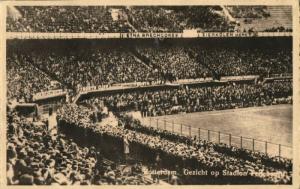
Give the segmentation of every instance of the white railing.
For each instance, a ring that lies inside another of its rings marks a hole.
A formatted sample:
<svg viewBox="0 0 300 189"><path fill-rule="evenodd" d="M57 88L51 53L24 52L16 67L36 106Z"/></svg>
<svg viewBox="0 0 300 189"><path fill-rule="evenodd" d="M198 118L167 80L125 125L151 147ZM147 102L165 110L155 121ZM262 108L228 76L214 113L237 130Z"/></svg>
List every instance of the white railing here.
<svg viewBox="0 0 300 189"><path fill-rule="evenodd" d="M99 39L122 38L204 38L219 37L223 38L228 37L283 37L292 36L292 32L207 32L189 33L183 32L185 33L155 33L149 32L143 33L139 32L127 33L50 33L28 32L6 32L6 39Z"/></svg>
<svg viewBox="0 0 300 189"><path fill-rule="evenodd" d="M44 99L50 98L53 97L62 96L67 94L68 93L64 90L62 89L58 89L56 90L52 90L40 92L33 95L33 101Z"/></svg>

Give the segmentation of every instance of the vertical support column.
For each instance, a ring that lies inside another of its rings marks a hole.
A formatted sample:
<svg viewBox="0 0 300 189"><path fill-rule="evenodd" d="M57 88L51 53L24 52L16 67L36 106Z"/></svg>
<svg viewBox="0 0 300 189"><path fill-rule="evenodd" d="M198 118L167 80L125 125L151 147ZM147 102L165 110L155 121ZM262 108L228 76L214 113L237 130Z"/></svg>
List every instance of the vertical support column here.
<svg viewBox="0 0 300 189"><path fill-rule="evenodd" d="M164 130L166 130L166 120L164 118Z"/></svg>
<svg viewBox="0 0 300 189"><path fill-rule="evenodd" d="M198 128L198 139L201 139L201 130L202 129Z"/></svg>
<svg viewBox="0 0 300 189"><path fill-rule="evenodd" d="M265 143L265 153L268 154L267 152L269 152L267 150L268 146L268 142L266 140Z"/></svg>
<svg viewBox="0 0 300 189"><path fill-rule="evenodd" d="M281 157L281 144L277 145L279 146L279 157Z"/></svg>
<svg viewBox="0 0 300 189"><path fill-rule="evenodd" d="M255 151L255 139L252 139L252 151Z"/></svg>
<svg viewBox="0 0 300 189"><path fill-rule="evenodd" d="M242 143L243 139L241 135L240 140L240 147L242 150L243 146L243 141Z"/></svg>
<svg viewBox="0 0 300 189"><path fill-rule="evenodd" d="M191 125L189 125L189 137L191 137Z"/></svg>
<svg viewBox="0 0 300 189"><path fill-rule="evenodd" d="M220 145L220 136L221 134L219 130L218 135L218 142Z"/></svg>
<svg viewBox="0 0 300 189"><path fill-rule="evenodd" d="M231 146L231 134L229 134L229 146Z"/></svg>
<svg viewBox="0 0 300 189"><path fill-rule="evenodd" d="M152 127L151 122L152 118L151 120L151 117L149 117L149 126Z"/></svg>
<svg viewBox="0 0 300 189"><path fill-rule="evenodd" d="M208 130L208 141L210 141L210 130Z"/></svg>
<svg viewBox="0 0 300 189"><path fill-rule="evenodd" d="M182 136L182 129L183 125L181 123L180 128L180 133Z"/></svg>

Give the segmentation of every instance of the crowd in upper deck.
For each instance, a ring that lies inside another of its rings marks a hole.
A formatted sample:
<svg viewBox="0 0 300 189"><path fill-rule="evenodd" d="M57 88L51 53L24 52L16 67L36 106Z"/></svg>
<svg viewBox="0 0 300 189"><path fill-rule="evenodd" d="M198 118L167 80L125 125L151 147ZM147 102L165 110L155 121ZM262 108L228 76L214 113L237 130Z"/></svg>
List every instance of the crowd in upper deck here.
<svg viewBox="0 0 300 189"><path fill-rule="evenodd" d="M9 8L6 27L8 32L47 32L52 33L56 32L75 33L104 33L127 32L181 32L185 30L193 29L199 31L206 31L223 32L239 30L239 26L233 18L246 18L259 19L271 16L266 6L228 6L224 7L220 6L134 6L44 6L16 6ZM273 27L283 27L285 26L279 25Z"/></svg>

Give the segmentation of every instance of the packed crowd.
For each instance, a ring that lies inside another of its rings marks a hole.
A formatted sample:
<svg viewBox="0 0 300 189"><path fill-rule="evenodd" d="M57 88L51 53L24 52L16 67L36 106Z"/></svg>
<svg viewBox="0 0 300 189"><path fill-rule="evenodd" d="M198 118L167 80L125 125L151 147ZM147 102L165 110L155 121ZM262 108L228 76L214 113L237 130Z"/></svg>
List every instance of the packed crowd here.
<svg viewBox="0 0 300 189"><path fill-rule="evenodd" d="M11 61L18 62L16 61L23 62L30 61L37 68L48 71L48 72L53 74L60 80L64 81L66 84L75 88L83 86L87 86L110 85L114 83L123 83L130 82L147 81L153 71L148 67L142 63L138 62L135 58L129 51L117 49L113 50L107 49L105 50L100 50L88 53L85 52L81 53L65 55L53 54L46 54L46 55L35 53L28 55L18 55L14 54L8 61L8 65ZM40 86L46 83L40 82Z"/></svg>
<svg viewBox="0 0 300 189"><path fill-rule="evenodd" d="M49 90L54 89L60 88L60 84L54 84L51 82L52 80L47 74L43 72L33 65L28 61L27 61L25 57L21 55L18 57L15 53L15 55L7 58L7 83L8 81L7 89L7 95L9 100L15 100L19 102L28 102L32 101L32 96L36 93Z"/></svg>
<svg viewBox="0 0 300 189"><path fill-rule="evenodd" d="M132 184L146 184L142 178L143 173L132 170L125 172L113 163L109 164L104 161L103 155L94 147L82 147L76 144L73 140L68 138L62 133L55 134L50 130L48 130L46 124L29 121L25 118L18 115L13 110L7 113L8 126L7 135L8 135L7 146L7 184L12 185L92 185L90 184L98 185L117 184L121 185Z"/></svg>
<svg viewBox="0 0 300 189"><path fill-rule="evenodd" d="M143 32L182 32L185 30L193 29L198 31L217 32L227 32L238 31L241 29L239 23L235 19L259 19L271 17L267 6L177 6L86 6L16 6L14 7L9 7L6 27L8 32L63 32L86 33Z"/></svg>
<svg viewBox="0 0 300 189"><path fill-rule="evenodd" d="M185 29L199 29L207 31L229 31L229 25L223 15L220 15L220 7L216 6L196 6L190 7L186 6L180 7L155 6L149 7L140 7L136 6L132 7L94 6L68 6L64 6L60 7L56 6L47 6L43 7L37 6L32 7L16 6L13 11L16 15L12 16L8 16L7 25L7 31L16 32L84 32L88 33L121 32L132 32L136 31L141 32L181 32Z"/></svg>
<svg viewBox="0 0 300 189"><path fill-rule="evenodd" d="M223 76L259 75L266 76L270 74L281 73L292 73L292 52L287 50L255 49L241 49L213 48L215 49L207 48L202 48L198 46L195 46L190 48L175 47L171 48L170 47L152 48L139 48L139 52L160 68L173 74L178 79L203 78L211 76L212 71L218 75ZM193 51L196 57L191 57L188 53L189 49Z"/></svg>
<svg viewBox="0 0 300 189"><path fill-rule="evenodd" d="M277 26L279 27L274 27L263 30L266 32L292 32L292 28L290 28L282 26Z"/></svg>
<svg viewBox="0 0 300 189"><path fill-rule="evenodd" d="M182 112L190 113L191 112L195 112L219 110L268 105L279 104L292 104L292 81L277 81L261 84L235 84L235 83L219 86L191 87L183 87L176 89L153 90L140 91L117 93L113 95L97 97L93 97L104 102L112 111L121 111L140 110L143 116L157 116L175 114Z"/></svg>
<svg viewBox="0 0 300 189"><path fill-rule="evenodd" d="M273 74L292 73L292 56L290 51L286 50L272 50L268 49L260 50L242 50L221 48L213 49L195 46L191 48L174 46L175 47L166 47L162 46L157 48L150 47L138 46L136 51L139 55L132 53L130 48L116 48L112 51L110 48L96 49L62 54L56 53L42 53L33 51L27 54L17 53L8 54L8 70L9 96L14 96L27 95L45 90L52 86L48 84L51 80L56 79L67 86L76 89L81 87L92 86L111 85L117 83L148 82L157 81L172 81L180 79L192 79L212 77L212 75L225 76L259 75L265 77ZM30 70L42 70L47 74L32 75L34 72ZM187 52L192 50L196 56L193 57ZM14 90L18 88L27 89L25 90ZM15 77L15 75L20 75L23 77ZM23 82L28 84L23 86ZM9 91L19 91L17 93Z"/></svg>
<svg viewBox="0 0 300 189"><path fill-rule="evenodd" d="M110 8L102 6L17 6L16 9L19 13L19 17L12 17L8 16L7 25L7 31L14 32L78 32L94 33L111 32L130 32L133 30L127 21L117 16L117 18L113 19Z"/></svg>
<svg viewBox="0 0 300 189"><path fill-rule="evenodd" d="M205 67L194 59L189 56L185 51L185 48L175 47L172 48L168 47L160 47L156 48L138 48L138 52L147 58L150 62L161 70L166 74L168 73L172 75L176 79L188 79L205 78L211 76L210 71Z"/></svg>
<svg viewBox="0 0 300 189"><path fill-rule="evenodd" d="M270 74L281 73L292 73L292 51L285 50L259 49L249 49L247 50L219 48L211 49L204 49L199 47L193 48L199 58L199 62L205 65L219 75L224 76L252 75L256 75L269 76Z"/></svg>
<svg viewBox="0 0 300 189"><path fill-rule="evenodd" d="M114 138L123 138L125 137L132 143L142 144L146 148L157 150L167 154L171 159L175 158L179 161L190 162L186 163L184 168L188 168L188 166L192 166L193 169L200 167L206 170L222 170L246 172L248 177L260 179L260 182L265 183L279 183L284 184L291 183L291 172L288 167L285 169L280 169L264 165L259 158L255 163L253 162L236 157L234 157L222 152L222 153L214 149L214 144L203 141L199 141L194 144L187 143L180 140L170 140L170 138L158 135L154 135L138 130L130 129L126 126L101 126L93 123L89 120L88 111L87 112L84 107L74 105L70 106L64 106L60 111L58 115L58 120L67 123L64 127L75 129L77 127L91 130L95 133L104 134L108 135ZM166 162L162 161L162 167ZM180 162L176 162L178 163L180 166Z"/></svg>
<svg viewBox="0 0 300 189"><path fill-rule="evenodd" d="M228 22L222 14L221 7L217 6L194 6L172 7L168 6L160 7L154 6L156 7L132 7L127 10L129 20L136 29L141 32L181 32L185 29L194 29L202 31L229 31L231 27Z"/></svg>

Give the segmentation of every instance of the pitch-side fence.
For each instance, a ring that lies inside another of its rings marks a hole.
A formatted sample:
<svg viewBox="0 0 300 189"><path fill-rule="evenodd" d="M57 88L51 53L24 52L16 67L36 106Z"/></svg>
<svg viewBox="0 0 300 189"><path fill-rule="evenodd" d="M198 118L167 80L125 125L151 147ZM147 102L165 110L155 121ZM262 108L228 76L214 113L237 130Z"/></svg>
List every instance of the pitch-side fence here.
<svg viewBox="0 0 300 189"><path fill-rule="evenodd" d="M287 158L292 159L292 147L286 145L278 144L270 142L242 136L236 136L231 134L225 133L219 131L209 130L201 128L196 128L189 125L179 124L172 122L170 122L164 119L153 118L149 117L144 123L145 126L153 127L158 129L167 130L171 132L190 137L195 137L199 139L204 140L211 142L218 143L223 143L228 145L246 149L265 153L271 156L278 156Z"/></svg>

